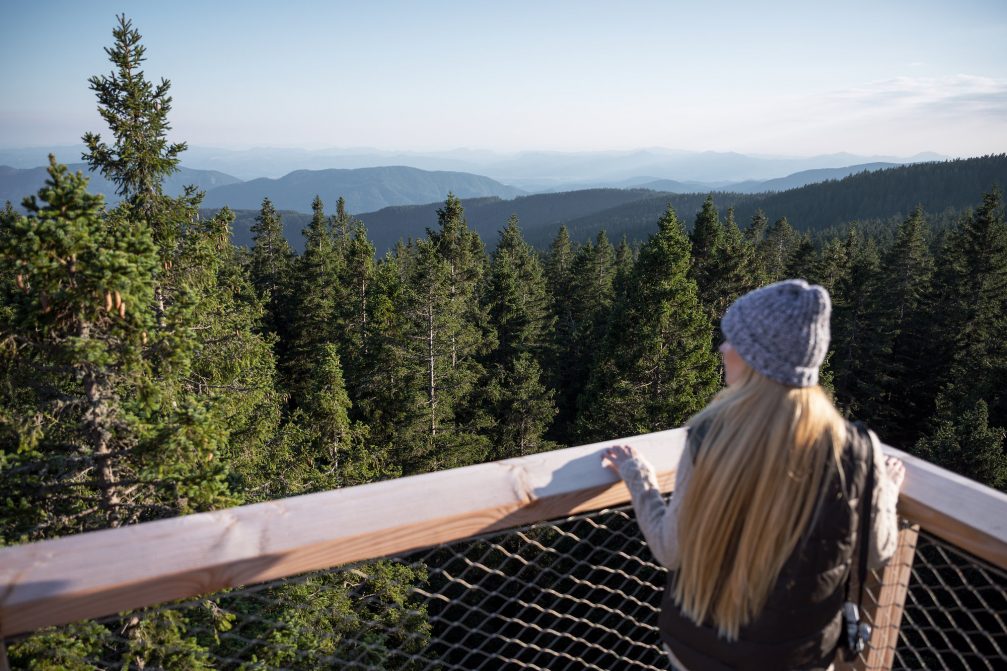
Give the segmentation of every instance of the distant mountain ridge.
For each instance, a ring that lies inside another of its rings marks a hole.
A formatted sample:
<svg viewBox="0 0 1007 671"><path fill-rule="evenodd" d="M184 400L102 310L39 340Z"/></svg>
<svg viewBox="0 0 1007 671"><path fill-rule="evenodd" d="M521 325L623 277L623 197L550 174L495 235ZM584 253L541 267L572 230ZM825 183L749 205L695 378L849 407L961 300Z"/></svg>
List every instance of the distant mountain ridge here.
<svg viewBox="0 0 1007 671"><path fill-rule="evenodd" d="M714 196L721 213L733 206L739 226L746 226L758 208L765 211L771 222L785 216L799 231L818 231L853 221L904 216L919 203L929 212L971 208L993 185L1007 186L1007 154L894 167L873 171L859 171L837 180L833 179L779 192L752 194L717 191ZM657 221L670 202L686 225L690 226L707 193L679 194L646 190L597 189L530 196L507 202L466 203L466 217L491 248L510 213L518 214L527 241L544 250L561 225L567 225L574 240L587 241L604 229L614 241L625 235L631 240L645 240L655 229ZM380 252L399 239L422 237L426 228L435 226L438 203L406 208L393 208L360 215ZM595 206L595 211L578 214Z"/></svg>
<svg viewBox="0 0 1007 671"><path fill-rule="evenodd" d="M44 184L47 177L46 167L16 168L0 164L0 204L7 201L19 206L24 197L35 194ZM163 187L166 194L173 196L182 195L185 185L194 185L203 191L240 182L237 178L221 172L210 170L202 170L180 167L178 171L166 178ZM86 163L72 163L67 166L72 172L80 171L89 177L89 192L104 195L107 204L111 205L118 202L119 198L116 193L116 186L99 173L92 173Z"/></svg>
<svg viewBox="0 0 1007 671"><path fill-rule="evenodd" d="M804 157L749 155L733 152L691 151L656 148L615 151L527 151L508 153L466 149L427 152L378 150L373 148L339 148L312 150L289 148L257 148L238 150L192 146L180 157L186 166L215 170L247 180L263 177L279 178L295 170L350 169L398 165L405 165L424 170L466 172L481 175L530 192L539 192L619 186L639 186L618 183L649 175L649 181L668 179L686 183L700 182L724 185L731 182L768 180L803 171L882 162L899 164L941 160L947 157L927 152L908 157L870 156L839 153ZM44 165L49 152L54 150L58 158L80 156L82 145L51 148L0 149L0 164L26 168Z"/></svg>
<svg viewBox="0 0 1007 671"><path fill-rule="evenodd" d="M495 197L508 199L523 195L524 191L505 185L486 177L469 173L441 171L427 171L404 166L384 166L371 168L315 170L297 170L278 179L262 178L216 188L207 193L202 206L209 208L230 207L234 209L253 209L259 207L264 197L268 197L277 209L309 212L314 196L319 195L326 204L334 205L339 197L344 197L351 212L362 212L376 210L389 206L432 202L442 200L451 192L461 198Z"/></svg>

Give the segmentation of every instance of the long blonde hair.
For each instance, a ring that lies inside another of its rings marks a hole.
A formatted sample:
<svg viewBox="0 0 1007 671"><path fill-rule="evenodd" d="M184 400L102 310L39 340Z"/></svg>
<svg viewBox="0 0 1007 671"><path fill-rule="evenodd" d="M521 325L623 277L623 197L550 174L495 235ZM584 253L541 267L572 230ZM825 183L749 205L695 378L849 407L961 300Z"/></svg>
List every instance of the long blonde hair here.
<svg viewBox="0 0 1007 671"><path fill-rule="evenodd" d="M786 387L748 368L739 381L722 391L706 408L689 420L688 426L703 432L693 470L681 503L678 530L680 565L674 589L675 601L685 614L699 624L709 619L725 639L736 640L740 629L760 613L782 568L805 531L816 505L827 458L838 460L845 440L845 422L824 390L817 386L802 388Z"/></svg>

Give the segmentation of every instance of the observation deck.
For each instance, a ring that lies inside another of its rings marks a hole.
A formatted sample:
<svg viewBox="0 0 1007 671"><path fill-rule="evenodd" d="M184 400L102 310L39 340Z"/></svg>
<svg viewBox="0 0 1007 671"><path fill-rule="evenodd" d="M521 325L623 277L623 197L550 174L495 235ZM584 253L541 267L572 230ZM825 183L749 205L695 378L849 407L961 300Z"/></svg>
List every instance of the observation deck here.
<svg viewBox="0 0 1007 671"><path fill-rule="evenodd" d="M636 526L625 485L600 467L600 453L611 444L632 443L656 466L662 491L671 494L686 431L677 429L535 455L0 549L0 669L18 668L30 659L48 659L49 668L242 669L668 669L655 627L665 573L652 559ZM906 463L907 477L899 503L901 526L897 554L883 570L871 574L865 591L867 618L875 628L870 646L858 660L839 669L1007 669L1007 496L886 446Z"/></svg>

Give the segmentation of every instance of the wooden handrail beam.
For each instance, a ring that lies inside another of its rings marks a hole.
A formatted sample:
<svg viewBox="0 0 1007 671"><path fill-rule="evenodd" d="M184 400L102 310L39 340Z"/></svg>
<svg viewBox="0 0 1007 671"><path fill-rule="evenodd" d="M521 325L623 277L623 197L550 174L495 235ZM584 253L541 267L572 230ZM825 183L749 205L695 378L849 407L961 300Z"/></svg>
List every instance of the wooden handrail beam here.
<svg viewBox="0 0 1007 671"><path fill-rule="evenodd" d="M599 465L602 450L611 445L630 441L658 468L662 488L670 492L686 431L677 429L501 461L118 528L0 549L0 639L44 627L72 622L372 558L392 555L493 531L626 503L630 495L619 479Z"/></svg>
<svg viewBox="0 0 1007 671"><path fill-rule="evenodd" d="M125 527L0 549L0 638L67 623L367 559L393 555L485 533L627 503L629 493L616 477L600 467L600 453L609 445L630 442L657 468L662 491L671 492L678 460L684 447L685 430L676 429L519 458ZM900 501L900 513L932 533L1002 568L1007 568L1007 496L886 446L886 452L905 459L908 477Z"/></svg>
<svg viewBox="0 0 1007 671"><path fill-rule="evenodd" d="M1007 569L1007 494L985 486L891 447L884 446L885 453L902 459L906 466L906 479L899 500L899 513L928 532L1003 569Z"/></svg>

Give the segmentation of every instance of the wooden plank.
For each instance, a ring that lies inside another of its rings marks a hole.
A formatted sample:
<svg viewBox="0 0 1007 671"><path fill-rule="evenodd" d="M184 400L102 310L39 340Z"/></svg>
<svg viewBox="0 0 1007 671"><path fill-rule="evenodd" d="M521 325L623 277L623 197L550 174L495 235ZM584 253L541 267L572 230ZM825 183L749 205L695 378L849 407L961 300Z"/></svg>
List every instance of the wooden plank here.
<svg viewBox="0 0 1007 671"><path fill-rule="evenodd" d="M887 671L891 669L898 640L902 616L909 585L919 529L917 525L908 525L900 529L896 551L891 559L882 569L870 572L865 583L864 604L864 618L873 628L871 639L865 651L854 660L848 662L837 659L835 671Z"/></svg>
<svg viewBox="0 0 1007 671"><path fill-rule="evenodd" d="M998 567L1007 569L1007 495L895 449L885 446L884 453L901 458L905 462L907 474L899 502L899 513L929 532L960 548L992 563Z"/></svg>
<svg viewBox="0 0 1007 671"><path fill-rule="evenodd" d="M600 465L601 452L611 444L632 443L657 467L663 488L670 491L686 433L682 428L639 436L394 480L0 549L0 638L41 628L105 615L352 562L406 552L483 533L626 503L630 496L620 480Z"/></svg>
<svg viewBox="0 0 1007 671"><path fill-rule="evenodd" d="M866 617L872 623L873 631L863 668L867 670L880 670L887 671L892 668L895 650L898 643L901 621L912 572L919 529L919 525L911 525L900 528L896 551L889 563L880 571L872 572L871 578L866 585L866 591L874 597Z"/></svg>

